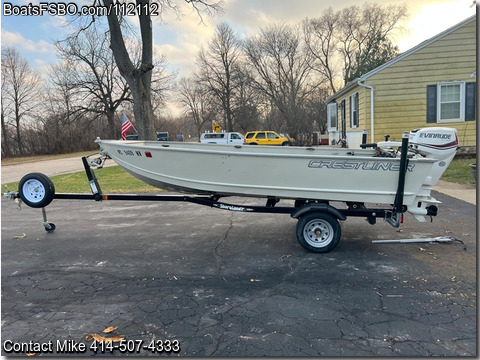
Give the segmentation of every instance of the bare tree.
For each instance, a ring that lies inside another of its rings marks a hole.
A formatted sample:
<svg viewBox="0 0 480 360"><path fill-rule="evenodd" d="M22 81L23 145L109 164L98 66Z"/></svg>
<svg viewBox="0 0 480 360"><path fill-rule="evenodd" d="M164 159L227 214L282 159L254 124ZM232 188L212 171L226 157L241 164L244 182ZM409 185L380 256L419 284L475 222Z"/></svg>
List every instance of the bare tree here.
<svg viewBox="0 0 480 360"><path fill-rule="evenodd" d="M202 49L199 54L197 60L197 64L199 67L199 78L218 100L222 108L225 120L224 126L229 131L233 131L233 100L238 82L239 78L239 63L241 52L238 40L231 27L227 23L222 23L217 26L215 34L212 40L208 45L208 49Z"/></svg>
<svg viewBox="0 0 480 360"><path fill-rule="evenodd" d="M130 88L133 99L133 108L140 139L155 139L154 118L151 95L151 89L153 62L153 42L152 25L150 12L144 11L139 11L138 16L141 40L141 59L139 63L135 63L131 58L126 46L120 23L119 17L113 12L107 15L108 23L110 31L110 48L112 49L115 60L121 74L127 82ZM208 11L219 7L219 3L209 4L207 0L188 0L187 2L193 6L199 14L205 9ZM171 0L163 0L159 2L161 10L170 8L177 9ZM136 0L135 3L139 8L144 9L149 7L150 0ZM104 0L104 5L112 7L114 4L114 0Z"/></svg>
<svg viewBox="0 0 480 360"><path fill-rule="evenodd" d="M2 80L1 98L2 108L1 112L2 116L2 132L8 137L7 125L14 126L16 133L15 141L18 154L24 155L24 145L22 141L22 133L21 128L27 118L33 114L35 107L42 101L40 100L42 82L39 75L35 71L31 69L26 60L20 57L19 53L12 47L2 48L2 58L1 62Z"/></svg>
<svg viewBox="0 0 480 360"><path fill-rule="evenodd" d="M206 124L213 121L216 113L212 99L208 92L209 91L193 78L182 78L178 85L179 102L184 110L185 114L193 123L198 137L200 137L202 130Z"/></svg>
<svg viewBox="0 0 480 360"><path fill-rule="evenodd" d="M236 95L234 99L233 109L236 127L245 133L250 130L257 130L260 122L260 111L265 97L262 93L255 89L252 78L245 67L241 66L241 74L238 81Z"/></svg>
<svg viewBox="0 0 480 360"><path fill-rule="evenodd" d="M327 105L324 100L329 96L330 90L327 85L317 88L315 92L309 96L306 106L306 111L308 118L312 120L312 131L319 132L323 134L327 132Z"/></svg>
<svg viewBox="0 0 480 360"><path fill-rule="evenodd" d="M152 102L153 110L155 115L158 115L164 107L167 101L171 99L171 96L174 91L175 81L177 74L175 73L169 73L165 70L167 66L167 58L163 55L158 55L154 54L156 60L154 65L151 90Z"/></svg>
<svg viewBox="0 0 480 360"><path fill-rule="evenodd" d="M335 35L339 26L339 12L334 12L332 8L328 8L319 19L307 19L303 21L303 30L306 44L309 50L315 58L316 62L312 69L319 72L321 77L328 79L329 84L332 92L336 92L336 80L341 72L341 64L338 60L338 41Z"/></svg>
<svg viewBox="0 0 480 360"><path fill-rule="evenodd" d="M319 86L321 79L313 77L312 64L313 59L311 52L307 51L298 28L284 25L275 25L261 30L260 35L250 37L243 43L248 63L252 69L251 73L255 87L268 97L281 113L284 130L294 137L300 132L306 120L304 110L305 102L314 89Z"/></svg>
<svg viewBox="0 0 480 360"><path fill-rule="evenodd" d="M87 101L84 99L89 97L81 87L77 87L72 84L79 75L73 70L77 66L81 67L76 62L68 61L64 61L59 64L52 67L50 76L47 84L48 88L45 104L45 115L41 117L37 118L37 132L41 132L41 128L48 130L44 132L47 143L43 150L44 153L64 153L74 151L75 145L79 143L80 139L84 138L87 131L93 124L85 124L85 119L91 119L98 114L92 112L83 110ZM88 127L82 130L82 136L78 136L76 132L74 123L79 122ZM92 139L89 140L93 143Z"/></svg>
<svg viewBox="0 0 480 360"><path fill-rule="evenodd" d="M62 41L58 41L56 45L59 55L69 66L57 66L55 80L57 85L68 90L75 90L77 101L73 103L69 117L76 114L81 115L91 113L98 117L106 116L109 129L109 138L117 138L120 127L115 116L117 110L125 101L132 101L128 84L118 71L111 51L106 45L108 38L94 24L84 31L78 32Z"/></svg>
<svg viewBox="0 0 480 360"><path fill-rule="evenodd" d="M340 21L340 32L339 36L340 48L344 63L344 76L345 84L351 77L351 70L357 65L356 60L361 57L357 54L362 54L362 57L374 55L376 46L374 45L379 41L384 41L388 36L398 25L399 21L406 17L407 9L406 4L384 6L373 3L365 3L361 8L355 5L342 10L339 17Z"/></svg>
<svg viewBox="0 0 480 360"><path fill-rule="evenodd" d="M39 121L44 127L50 129L46 133L50 147L47 151L51 151L55 153L62 153L67 151L66 145L74 141L74 136L71 132L71 125L76 119L74 108L74 99L77 93L76 88L72 88L65 79L69 77L72 72L71 67L73 64L68 62L64 62L53 67L50 79L48 84L49 88L48 95L46 100L47 116Z"/></svg>
<svg viewBox="0 0 480 360"><path fill-rule="evenodd" d="M123 35L118 16L113 12L107 16L110 33L110 46L120 73L129 85L133 100L133 108L140 139L146 139L155 140L154 117L151 96L151 84L153 64L153 38L150 14L146 12L139 12L138 17L142 41L141 50L141 61L136 65L131 58L126 46ZM136 3L140 6L148 6L149 0L137 0ZM104 0L104 5L113 7L113 0Z"/></svg>
<svg viewBox="0 0 480 360"><path fill-rule="evenodd" d="M10 107L6 106L6 102L5 99L7 86L6 83L6 78L3 74L3 60L2 62L1 91L0 109L1 113L1 124L2 140L1 147L2 153L2 157L10 157L12 152L11 153L10 142L11 138L10 131L7 121L7 117L9 117L12 110Z"/></svg>
<svg viewBox="0 0 480 360"><path fill-rule="evenodd" d="M352 73L360 69L368 71L381 64L376 60L372 61L370 59L378 55L378 49L388 50L391 43L391 35L394 30L399 27L399 23L407 16L407 5L380 5L373 3L365 3L362 7L354 5L335 12L332 8L327 9L319 18L305 20L303 24L305 41L319 65L318 70L328 78L332 92L336 92L338 88L345 85L352 77ZM394 51L383 51L382 61L386 61L397 53ZM367 68L364 64L370 64Z"/></svg>

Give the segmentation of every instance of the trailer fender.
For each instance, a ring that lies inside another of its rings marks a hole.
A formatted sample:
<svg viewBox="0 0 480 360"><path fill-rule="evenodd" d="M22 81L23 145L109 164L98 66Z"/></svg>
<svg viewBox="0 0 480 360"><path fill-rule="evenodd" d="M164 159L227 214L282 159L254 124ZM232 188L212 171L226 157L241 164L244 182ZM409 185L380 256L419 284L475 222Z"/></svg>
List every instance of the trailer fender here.
<svg viewBox="0 0 480 360"><path fill-rule="evenodd" d="M291 213L291 217L297 219L301 217L310 213L317 212L322 212L330 214L337 219L342 221L346 220L346 216L337 209L336 208L326 204L312 203L314 204L307 204L295 210Z"/></svg>

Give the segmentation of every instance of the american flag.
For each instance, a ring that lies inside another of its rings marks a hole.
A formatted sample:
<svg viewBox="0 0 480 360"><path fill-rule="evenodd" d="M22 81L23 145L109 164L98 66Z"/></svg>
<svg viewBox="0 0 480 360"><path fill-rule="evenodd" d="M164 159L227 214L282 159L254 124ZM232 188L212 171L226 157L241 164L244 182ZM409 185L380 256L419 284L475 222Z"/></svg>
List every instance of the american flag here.
<svg viewBox="0 0 480 360"><path fill-rule="evenodd" d="M123 112L122 115L122 123L121 134L121 138L122 140L126 140L126 134L133 126L129 119L127 117Z"/></svg>

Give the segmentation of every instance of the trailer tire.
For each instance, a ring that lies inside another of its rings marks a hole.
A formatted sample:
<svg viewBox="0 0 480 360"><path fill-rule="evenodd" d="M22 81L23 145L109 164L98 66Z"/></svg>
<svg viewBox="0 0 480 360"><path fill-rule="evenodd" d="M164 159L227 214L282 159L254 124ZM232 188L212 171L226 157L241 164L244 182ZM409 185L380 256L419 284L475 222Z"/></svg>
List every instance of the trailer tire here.
<svg viewBox="0 0 480 360"><path fill-rule="evenodd" d="M54 184L49 177L41 173L29 173L20 180L18 191L21 199L25 204L33 208L43 208L50 204L54 198L55 192Z"/></svg>
<svg viewBox="0 0 480 360"><path fill-rule="evenodd" d="M312 212L301 217L298 222L296 231L297 239L301 246L310 252L319 253L325 253L330 251L337 246L341 237L341 228L337 219L329 214L321 212Z"/></svg>

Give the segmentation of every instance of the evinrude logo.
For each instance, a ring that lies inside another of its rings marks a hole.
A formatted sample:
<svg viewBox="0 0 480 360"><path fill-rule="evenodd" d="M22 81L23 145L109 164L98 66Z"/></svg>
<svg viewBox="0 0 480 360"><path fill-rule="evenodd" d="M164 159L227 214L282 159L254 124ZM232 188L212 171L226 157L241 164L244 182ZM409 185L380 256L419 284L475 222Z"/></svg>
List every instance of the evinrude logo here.
<svg viewBox="0 0 480 360"><path fill-rule="evenodd" d="M420 138L437 139L443 139L447 140L451 139L452 134L431 133L420 133Z"/></svg>
<svg viewBox="0 0 480 360"><path fill-rule="evenodd" d="M309 168L326 168L331 169L368 170L372 170L376 171L380 170L387 171L400 171L400 164L391 162L356 161L350 160L311 160L308 165ZM408 164L406 169L412 173L415 164Z"/></svg>

